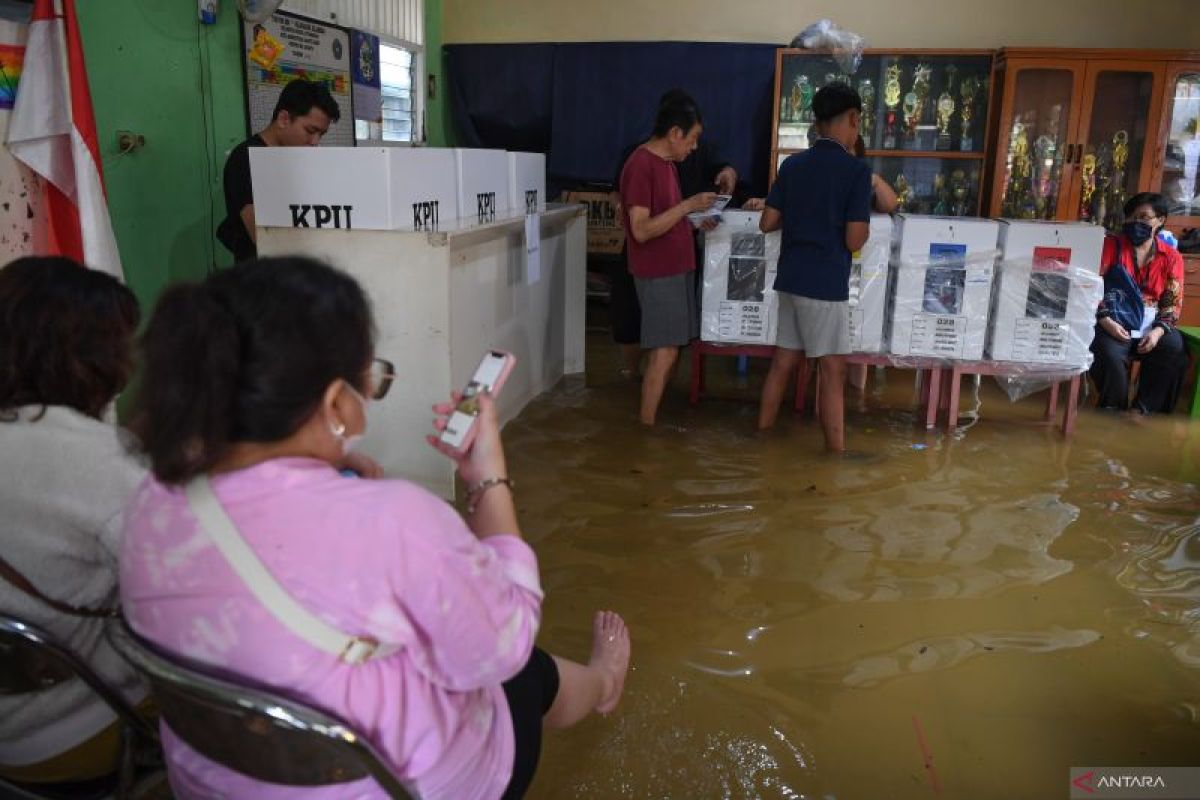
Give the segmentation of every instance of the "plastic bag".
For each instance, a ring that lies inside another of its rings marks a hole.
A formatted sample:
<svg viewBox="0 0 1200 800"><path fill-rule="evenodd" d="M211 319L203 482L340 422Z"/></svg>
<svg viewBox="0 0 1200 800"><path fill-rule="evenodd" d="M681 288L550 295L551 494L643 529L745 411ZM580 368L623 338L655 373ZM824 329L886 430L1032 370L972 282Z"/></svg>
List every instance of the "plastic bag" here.
<svg viewBox="0 0 1200 800"><path fill-rule="evenodd" d="M995 376L996 382L1014 402L1088 370L1094 358L1090 350L1095 328L1095 310L1104 292L1104 281L1096 272L1049 258L1020 258L999 263L991 316L988 350L989 357L995 362L1012 364L1013 373Z"/></svg>
<svg viewBox="0 0 1200 800"><path fill-rule="evenodd" d="M994 250L966 252L966 244L954 245L931 245L937 252L925 255L894 256L892 266L894 277L889 313L890 325L890 353L902 358L980 361L983 357L986 341L995 263L1000 251Z"/></svg>
<svg viewBox="0 0 1200 800"><path fill-rule="evenodd" d="M725 211L720 226L706 233L701 322L701 337L703 341L716 343L771 345L775 340L775 318L778 300L773 288L781 241L780 233L763 234L758 230L761 212Z"/></svg>
<svg viewBox="0 0 1200 800"><path fill-rule="evenodd" d="M858 69L866 43L862 36L841 28L828 19L821 19L802 30L791 42L791 47L812 50L830 50L841 69L846 75L853 75Z"/></svg>

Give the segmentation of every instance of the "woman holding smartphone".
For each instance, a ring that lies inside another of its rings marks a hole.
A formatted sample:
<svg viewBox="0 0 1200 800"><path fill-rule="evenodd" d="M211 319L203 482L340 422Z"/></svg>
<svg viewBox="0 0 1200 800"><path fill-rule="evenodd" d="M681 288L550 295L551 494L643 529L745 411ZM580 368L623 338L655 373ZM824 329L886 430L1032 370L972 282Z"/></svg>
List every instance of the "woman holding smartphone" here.
<svg viewBox="0 0 1200 800"><path fill-rule="evenodd" d="M441 499L406 481L344 479L336 469L365 428L367 403L384 398L394 378L389 363L375 359L371 310L355 280L310 258L261 259L164 293L143 338L145 374L133 424L153 471L130 504L122 561L121 589L125 614L135 631L169 652L329 711L349 723L385 754L397 774L422 798L521 797L536 770L542 726L563 727L618 705L629 658L629 633L618 614L596 613L591 659L582 665L534 648L542 599L536 556L521 539L493 402L483 394L472 447L460 454L430 437L432 444L455 459L470 494L466 521ZM383 797L372 781L302 789L261 784L205 759L163 725L163 738L172 786L177 797ZM276 583L299 607L283 611L261 590L263 581ZM438 432L452 409L449 403L436 407ZM229 544L231 538L248 545L249 556Z"/></svg>

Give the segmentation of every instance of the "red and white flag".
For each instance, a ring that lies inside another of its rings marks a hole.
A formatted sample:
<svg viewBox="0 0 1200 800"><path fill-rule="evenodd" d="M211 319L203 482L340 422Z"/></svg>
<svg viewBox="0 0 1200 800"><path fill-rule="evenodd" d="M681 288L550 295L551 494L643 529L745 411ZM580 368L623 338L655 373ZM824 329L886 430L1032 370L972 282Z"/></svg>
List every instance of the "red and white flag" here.
<svg viewBox="0 0 1200 800"><path fill-rule="evenodd" d="M74 0L36 0L28 34L23 73L9 124L7 146L14 157L28 166L44 180L49 250L122 278L120 259L106 203L96 128Z"/></svg>

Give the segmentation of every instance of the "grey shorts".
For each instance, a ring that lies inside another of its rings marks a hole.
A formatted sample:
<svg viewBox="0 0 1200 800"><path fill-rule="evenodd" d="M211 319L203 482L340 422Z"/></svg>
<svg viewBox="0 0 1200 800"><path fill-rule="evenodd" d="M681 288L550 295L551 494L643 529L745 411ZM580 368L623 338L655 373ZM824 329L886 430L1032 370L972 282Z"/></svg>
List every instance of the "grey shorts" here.
<svg viewBox="0 0 1200 800"><path fill-rule="evenodd" d="M850 352L849 322L849 301L825 301L794 295L784 292L778 292L777 346L785 349L802 351L810 358L818 358L825 355L846 354Z"/></svg>
<svg viewBox="0 0 1200 800"><path fill-rule="evenodd" d="M695 280L691 272L660 278L634 278L641 309L641 329L640 342L643 349L684 346L699 336L699 318Z"/></svg>

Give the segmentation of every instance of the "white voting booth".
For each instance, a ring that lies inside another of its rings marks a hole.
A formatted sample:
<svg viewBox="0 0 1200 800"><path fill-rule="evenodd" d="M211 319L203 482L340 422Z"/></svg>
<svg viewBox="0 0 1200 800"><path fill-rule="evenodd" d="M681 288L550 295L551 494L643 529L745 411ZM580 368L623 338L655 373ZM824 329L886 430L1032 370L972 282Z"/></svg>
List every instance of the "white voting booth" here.
<svg viewBox="0 0 1200 800"><path fill-rule="evenodd" d="M424 442L432 421L431 407L467 382L485 350L495 348L512 352L518 361L498 401L503 421L511 419L534 397L552 387L564 374L583 372L586 262L586 217L581 206L546 205L544 156L497 151L379 147L252 148L250 152L259 255L302 254L322 258L360 281L371 299L378 331L377 354L395 363L397 382L385 400L370 405L364 450L381 463L387 474L412 480L447 498L454 494L453 465Z"/></svg>
<svg viewBox="0 0 1200 800"><path fill-rule="evenodd" d="M1090 345L1094 334L1095 312L1103 293L1103 280L1099 275L1105 232L1102 227L1090 224L1052 221L1001 220L999 233L1000 261L993 305L988 357L994 360L1082 368L1090 365Z"/></svg>

